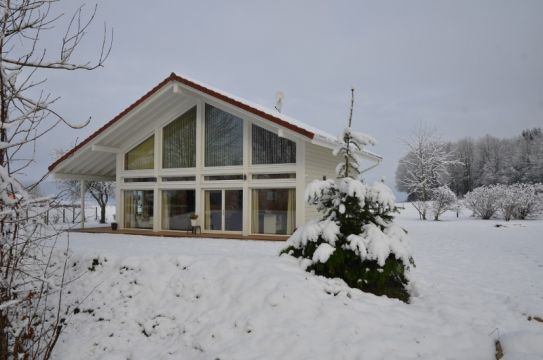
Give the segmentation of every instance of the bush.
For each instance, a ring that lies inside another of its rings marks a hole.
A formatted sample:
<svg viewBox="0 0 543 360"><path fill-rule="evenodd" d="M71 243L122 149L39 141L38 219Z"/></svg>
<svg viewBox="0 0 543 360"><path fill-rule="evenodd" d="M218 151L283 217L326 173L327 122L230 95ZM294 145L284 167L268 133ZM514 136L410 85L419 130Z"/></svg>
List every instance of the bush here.
<svg viewBox="0 0 543 360"><path fill-rule="evenodd" d="M452 209L456 202L457 202L457 198L453 191L449 187L445 185L446 186L441 186L432 190L431 195L432 200L431 207L432 212L434 216L434 220L438 221L440 216L446 211Z"/></svg>
<svg viewBox="0 0 543 360"><path fill-rule="evenodd" d="M484 219L489 219L499 211L504 220L508 221L513 218L520 219L525 219L530 216L537 214L543 210L543 189L541 184L535 184L515 183L517 184L505 185L501 184L489 186L483 186L475 189L471 192L466 194L465 201L466 206L472 210L477 215Z"/></svg>
<svg viewBox="0 0 543 360"><path fill-rule="evenodd" d="M543 184L518 184L519 191L517 195L518 197L518 203L513 215L517 219L525 219L530 216L538 214L543 211Z"/></svg>
<svg viewBox="0 0 543 360"><path fill-rule="evenodd" d="M496 193L497 191L498 199L497 203L502 216L505 221L510 221L519 207L519 197L523 189L520 188L520 184L506 185L500 185L502 184L494 186Z"/></svg>
<svg viewBox="0 0 543 360"><path fill-rule="evenodd" d="M477 216L483 219L490 219L498 211L499 207L499 192L496 186L481 186L466 194L464 200L465 205Z"/></svg>

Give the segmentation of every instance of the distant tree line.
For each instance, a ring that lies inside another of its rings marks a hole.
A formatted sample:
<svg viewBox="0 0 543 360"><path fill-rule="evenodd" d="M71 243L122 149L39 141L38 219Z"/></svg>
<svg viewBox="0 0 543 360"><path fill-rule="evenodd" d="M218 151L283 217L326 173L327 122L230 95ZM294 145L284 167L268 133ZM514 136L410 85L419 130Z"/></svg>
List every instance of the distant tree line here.
<svg viewBox="0 0 543 360"><path fill-rule="evenodd" d="M433 188L439 185L447 185L459 197L481 186L499 184L530 183L543 183L543 133L541 128L526 129L518 136L511 138L498 138L488 135L478 139L464 138L456 142L442 142L437 137L428 135L424 142L431 144L432 151L427 150L422 146L408 146L408 152L400 161L396 174L396 181L398 190L408 193L409 200L415 200L426 197L419 191L414 191L413 182ZM423 164L437 160L441 167L430 167ZM414 176L410 172L418 174ZM424 177L419 176L424 173Z"/></svg>

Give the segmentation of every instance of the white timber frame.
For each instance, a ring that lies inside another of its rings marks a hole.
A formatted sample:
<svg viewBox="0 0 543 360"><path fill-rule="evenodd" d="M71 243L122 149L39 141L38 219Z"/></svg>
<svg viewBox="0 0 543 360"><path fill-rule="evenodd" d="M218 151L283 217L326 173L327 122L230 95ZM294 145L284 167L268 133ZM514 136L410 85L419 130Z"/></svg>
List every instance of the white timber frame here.
<svg viewBox="0 0 543 360"><path fill-rule="evenodd" d="M199 216L201 228L204 232L204 191L209 190L241 189L243 193L242 231L234 233L242 235L260 235L251 228L252 189L295 189L296 199L295 227L299 227L315 214L315 210L305 205L304 189L311 180L335 176L335 166L339 160L333 156L331 150L335 145L333 137L316 133L313 139L288 128L275 123L237 106L177 81L171 81L145 99L121 114L107 129L88 141L73 154L58 164L53 172L57 178L76 179L83 182L87 180L116 180L116 220L120 228L124 228L124 191L135 190L153 190L153 214L152 231L162 231L162 190L195 190L195 211ZM227 112L243 120L243 163L237 166L206 167L204 163L205 141L205 107L206 103ZM171 169L162 167L163 128L193 107L196 107L196 156L195 167ZM253 124L296 143L296 163L286 164L252 165L252 128ZM154 134L154 168L145 170L125 170L125 154ZM204 177L214 175L243 175L243 180L206 181ZM253 179L253 174L295 174L295 178L273 179ZM364 152L364 157L376 165L369 166L365 171L379 164L382 160L379 156ZM163 177L194 177L194 181L164 181ZM124 182L128 178L156 178L155 182Z"/></svg>
<svg viewBox="0 0 543 360"><path fill-rule="evenodd" d="M243 190L243 230L238 234L245 235L257 235L251 228L251 215L252 189L282 189L287 188L296 190L296 228L304 223L304 205L303 192L305 185L304 149L306 140L300 135L290 130L281 128L251 114L247 114L236 107L220 101L195 96L192 101L186 102L174 115L150 121L148 127L130 142L121 147L117 153L116 178L117 218L120 228L124 228L124 190L153 190L153 231L162 231L162 200L161 191L166 190L195 190L195 211L200 220L204 218L204 191L209 190L238 189ZM204 163L205 139L205 107L206 103L243 119L243 163L239 166L206 167ZM162 167L163 128L196 105L196 166L192 168L167 169ZM252 165L252 128L253 124L286 138L296 143L296 163L288 164ZM154 134L154 168L146 170L125 170L125 154ZM296 174L296 178L262 180L253 178L253 174ZM229 180L207 181L203 177L211 175L242 175L244 180ZM162 177L172 177L195 176L195 181L163 181ZM156 182L123 182L127 178L150 178L156 178ZM187 97L187 91L177 92Z"/></svg>

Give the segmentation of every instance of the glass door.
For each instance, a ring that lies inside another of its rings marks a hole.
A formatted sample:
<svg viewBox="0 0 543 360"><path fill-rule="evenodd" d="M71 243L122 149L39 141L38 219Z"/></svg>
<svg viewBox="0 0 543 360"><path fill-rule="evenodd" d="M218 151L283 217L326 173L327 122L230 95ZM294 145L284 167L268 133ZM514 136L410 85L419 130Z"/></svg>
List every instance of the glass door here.
<svg viewBox="0 0 543 360"><path fill-rule="evenodd" d="M243 214L242 210L243 204L243 190L224 190L224 225L225 223L224 230L229 231L235 231L242 232L242 220Z"/></svg>
<svg viewBox="0 0 543 360"><path fill-rule="evenodd" d="M239 189L233 190L206 190L204 193L204 208L205 212L204 227L205 231L220 231L241 232L243 227L243 191Z"/></svg>
<svg viewBox="0 0 543 360"><path fill-rule="evenodd" d="M209 190L205 192L204 201L205 199L205 215L204 226L205 230L218 231L222 230L222 191L220 190Z"/></svg>

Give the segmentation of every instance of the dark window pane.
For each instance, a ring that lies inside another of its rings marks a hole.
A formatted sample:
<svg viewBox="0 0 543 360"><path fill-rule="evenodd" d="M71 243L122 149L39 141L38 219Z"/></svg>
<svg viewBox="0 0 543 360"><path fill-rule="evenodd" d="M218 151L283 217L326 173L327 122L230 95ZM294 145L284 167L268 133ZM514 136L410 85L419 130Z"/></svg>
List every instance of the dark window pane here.
<svg viewBox="0 0 543 360"><path fill-rule="evenodd" d="M195 181L197 177L193 176L173 176L171 177L162 177L162 181L167 182L180 182Z"/></svg>
<svg viewBox="0 0 543 360"><path fill-rule="evenodd" d="M229 166L242 165L243 157L243 120L237 117L210 105L206 104L205 109L205 166L209 167L216 166Z"/></svg>
<svg viewBox="0 0 543 360"><path fill-rule="evenodd" d="M222 230L222 190L213 190L211 191L205 191L205 214L204 225L206 230Z"/></svg>
<svg viewBox="0 0 543 360"><path fill-rule="evenodd" d="M214 181L233 180L244 180L244 176L241 174L237 175L218 175L204 176L204 180L207 181Z"/></svg>
<svg viewBox="0 0 543 360"><path fill-rule="evenodd" d="M196 166L196 107L194 107L163 128L163 168L188 168Z"/></svg>
<svg viewBox="0 0 543 360"><path fill-rule="evenodd" d="M271 179L295 179L297 174L293 173L283 173L281 174L253 174L252 178L256 180Z"/></svg>
<svg viewBox="0 0 543 360"><path fill-rule="evenodd" d="M156 182L157 179L154 177L143 177L141 178L124 178L124 182L127 183L135 183L152 182Z"/></svg>
<svg viewBox="0 0 543 360"><path fill-rule="evenodd" d="M195 190L166 190L162 192L162 229L167 230L186 230L191 228L190 223L190 216L195 212Z"/></svg>
<svg viewBox="0 0 543 360"><path fill-rule="evenodd" d="M242 231L243 205L243 190L225 190L225 231Z"/></svg>
<svg viewBox="0 0 543 360"><path fill-rule="evenodd" d="M288 139L282 138L275 134L253 124L252 129L252 164L271 164L296 163L296 143Z"/></svg>

